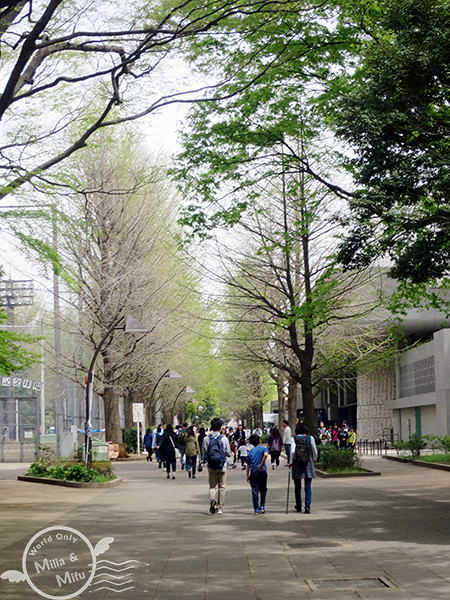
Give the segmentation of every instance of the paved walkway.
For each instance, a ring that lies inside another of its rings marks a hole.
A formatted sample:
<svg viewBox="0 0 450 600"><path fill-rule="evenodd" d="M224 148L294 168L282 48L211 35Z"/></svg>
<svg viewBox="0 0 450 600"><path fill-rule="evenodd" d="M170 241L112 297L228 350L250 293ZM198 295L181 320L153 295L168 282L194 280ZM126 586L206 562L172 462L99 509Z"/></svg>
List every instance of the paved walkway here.
<svg viewBox="0 0 450 600"><path fill-rule="evenodd" d="M178 471L176 481L167 480L154 462L138 461L118 464L115 471L127 481L121 485L107 490L79 490L15 481L14 476L25 471L23 465L0 465L0 575L7 570L21 570L24 551L29 541L45 528L60 526L74 529L84 535L94 547L105 537L109 547L97 560L108 560L116 574L93 580L91 585L78 595L76 584L67 588L80 598L106 598L166 600L275 600L279 597L300 600L361 599L370 600L449 600L450 593L450 474L375 458L365 458L365 467L382 471L382 477L314 480L312 513L308 515L293 513L293 490L291 485L290 513L286 514L287 468L269 472L269 490L266 515L255 516L252 511L250 490L240 469L229 470L225 510L222 516L209 514L206 472L199 474L196 480L189 480L185 472ZM24 581L14 583L0 579L0 600L42 598ZM63 591L46 590L49 597L62 597Z"/></svg>

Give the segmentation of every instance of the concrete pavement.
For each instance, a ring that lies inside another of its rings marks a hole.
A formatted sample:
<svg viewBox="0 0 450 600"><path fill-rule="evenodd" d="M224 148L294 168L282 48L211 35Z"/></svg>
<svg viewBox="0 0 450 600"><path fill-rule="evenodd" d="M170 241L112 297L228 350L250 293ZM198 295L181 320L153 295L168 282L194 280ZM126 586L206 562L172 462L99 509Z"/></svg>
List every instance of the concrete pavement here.
<svg viewBox="0 0 450 600"><path fill-rule="evenodd" d="M269 490L265 515L255 516L252 509L250 489L240 468L229 471L225 508L223 516L209 514L207 475L204 471L195 480L189 479L184 471L178 471L176 480L167 480L155 462L138 461L118 464L115 471L127 482L109 490L78 490L15 481L14 477L25 470L23 465L0 465L0 575L8 570L24 571L22 561L27 544L35 537L34 545L49 538L39 534L48 527L56 545L57 527L78 531L88 539L94 549L101 539L107 549L97 557L97 566L91 584L82 591L79 582L52 588L29 575L38 590L32 589L27 581L12 582L0 578L0 600L48 597L106 598L168 600L188 599L197 600L274 600L279 597L301 600L379 599L398 600L449 600L450 593L450 474L370 457L363 460L365 467L382 472L382 476L353 479L314 479L312 511L310 516L293 512L293 485L291 491L290 513L286 514L287 467L269 473ZM78 562L83 563L91 551L79 547ZM54 557L63 556L64 549L54 546Z"/></svg>

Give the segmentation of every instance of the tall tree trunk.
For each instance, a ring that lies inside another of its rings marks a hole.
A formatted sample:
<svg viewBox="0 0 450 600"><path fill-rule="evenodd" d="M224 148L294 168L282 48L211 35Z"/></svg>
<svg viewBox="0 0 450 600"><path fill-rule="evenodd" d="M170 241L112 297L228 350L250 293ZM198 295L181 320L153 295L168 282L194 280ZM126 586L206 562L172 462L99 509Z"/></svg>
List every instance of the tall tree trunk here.
<svg viewBox="0 0 450 600"><path fill-rule="evenodd" d="M314 398L312 384L312 370L310 361L305 361L302 365L301 387L303 404L304 417L304 421L311 435L316 435L318 430L317 423L317 418L314 405Z"/></svg>
<svg viewBox="0 0 450 600"><path fill-rule="evenodd" d="M254 411L254 417L255 427L260 427L262 430L264 427L263 406L263 405L261 400L260 399L256 405L255 404Z"/></svg>
<svg viewBox="0 0 450 600"><path fill-rule="evenodd" d="M115 370L111 367L108 355L108 348L103 354L104 374L104 395L103 393L105 416L105 431L106 441L118 443L122 443L122 434L120 421L119 404L119 391L115 382Z"/></svg>
<svg viewBox="0 0 450 600"><path fill-rule="evenodd" d="M134 401L133 395L134 395L132 390L128 390L124 397L124 425L126 430L132 429L134 425L133 420L133 414L132 405Z"/></svg>
<svg viewBox="0 0 450 600"><path fill-rule="evenodd" d="M153 428L153 427L156 423L154 422L155 418L155 415L154 406L150 399L149 395L148 395L145 400L145 404L146 418L147 427Z"/></svg>
<svg viewBox="0 0 450 600"><path fill-rule="evenodd" d="M168 404L163 404L161 408L161 411L163 416L163 420L164 424L172 424L171 412L171 408Z"/></svg>
<svg viewBox="0 0 450 600"><path fill-rule="evenodd" d="M186 403L184 403L179 407L177 416L180 424L184 423L186 420Z"/></svg>
<svg viewBox="0 0 450 600"><path fill-rule="evenodd" d="M105 386L104 396L103 397L104 401L105 419L105 431L106 441L111 441L117 443L122 443L122 434L120 422L119 407L119 395L117 390L112 386Z"/></svg>
<svg viewBox="0 0 450 600"><path fill-rule="evenodd" d="M298 382L294 378L290 376L288 382L288 421L291 428L294 435L295 433L295 426L297 422L297 398Z"/></svg>
<svg viewBox="0 0 450 600"><path fill-rule="evenodd" d="M279 421L279 426L285 417L286 409L285 384L284 378L279 371L276 382L277 390L278 407Z"/></svg>

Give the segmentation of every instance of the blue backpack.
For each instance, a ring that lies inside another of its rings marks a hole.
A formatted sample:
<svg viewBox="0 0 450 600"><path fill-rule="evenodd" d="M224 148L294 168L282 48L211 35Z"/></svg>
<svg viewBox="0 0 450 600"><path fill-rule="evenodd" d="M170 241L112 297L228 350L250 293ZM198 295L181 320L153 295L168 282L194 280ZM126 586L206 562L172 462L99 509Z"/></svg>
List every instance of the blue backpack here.
<svg viewBox="0 0 450 600"><path fill-rule="evenodd" d="M214 470L222 470L223 467L226 461L226 458L224 446L222 442L222 436L210 436L209 441L209 447L207 453L207 462L209 469Z"/></svg>

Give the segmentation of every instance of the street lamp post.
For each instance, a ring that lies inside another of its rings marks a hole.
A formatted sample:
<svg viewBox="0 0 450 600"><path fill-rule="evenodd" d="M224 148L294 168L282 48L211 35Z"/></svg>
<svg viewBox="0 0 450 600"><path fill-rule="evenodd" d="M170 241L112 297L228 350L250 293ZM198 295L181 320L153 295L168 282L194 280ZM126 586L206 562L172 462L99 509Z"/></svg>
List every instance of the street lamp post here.
<svg viewBox="0 0 450 600"><path fill-rule="evenodd" d="M128 314L124 325L120 325L125 318L123 315L110 326L97 346L91 361L86 379L86 410L85 433L85 462L87 467L92 461L91 451L92 449L92 436L91 409L93 393L93 378L95 363L103 345L113 331L117 329L122 330L126 333L147 333L150 331Z"/></svg>
<svg viewBox="0 0 450 600"><path fill-rule="evenodd" d="M148 402L149 406L152 406L157 387L164 377L173 378L182 378L182 375L170 368L169 368L165 371L164 371L157 381L153 388ZM151 425L150 421L149 423L149 427Z"/></svg>
<svg viewBox="0 0 450 600"><path fill-rule="evenodd" d="M171 423L173 423L175 407L177 402L179 398L183 392L190 393L195 393L195 390L189 386L188 387L187 385L180 389L180 390L175 398L175 399L172 405L171 412Z"/></svg>

